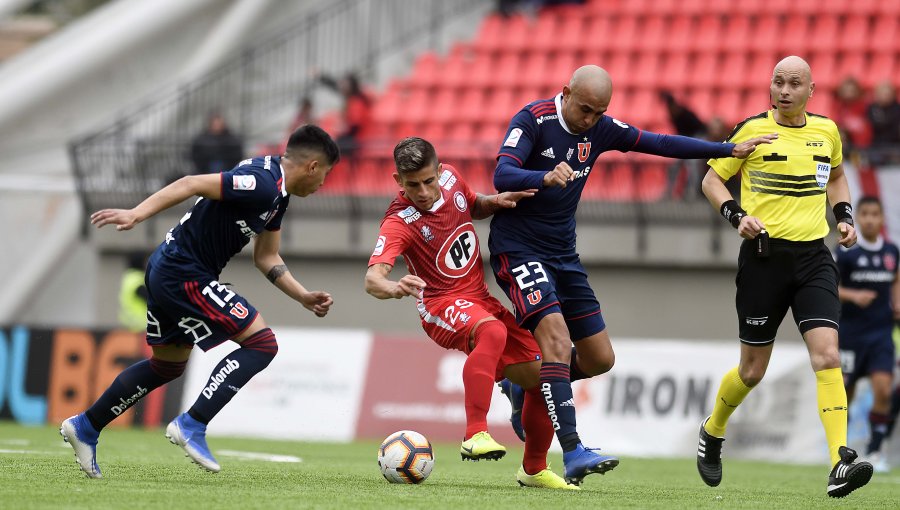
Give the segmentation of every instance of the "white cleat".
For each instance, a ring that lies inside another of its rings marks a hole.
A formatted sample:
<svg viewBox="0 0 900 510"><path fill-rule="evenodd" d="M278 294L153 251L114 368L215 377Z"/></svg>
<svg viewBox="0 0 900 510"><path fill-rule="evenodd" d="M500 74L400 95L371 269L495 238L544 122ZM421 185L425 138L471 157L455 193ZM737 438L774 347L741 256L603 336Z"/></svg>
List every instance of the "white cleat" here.
<svg viewBox="0 0 900 510"><path fill-rule="evenodd" d="M206 425L198 422L185 413L175 418L166 428L166 436L172 444L180 446L192 461L208 471L215 473L220 471L220 466L209 450L205 438Z"/></svg>
<svg viewBox="0 0 900 510"><path fill-rule="evenodd" d="M64 440L72 447L75 453L76 461L80 468L89 478L102 479L102 473L96 461L96 447L99 435L93 428L82 413L71 417L62 422L59 431Z"/></svg>

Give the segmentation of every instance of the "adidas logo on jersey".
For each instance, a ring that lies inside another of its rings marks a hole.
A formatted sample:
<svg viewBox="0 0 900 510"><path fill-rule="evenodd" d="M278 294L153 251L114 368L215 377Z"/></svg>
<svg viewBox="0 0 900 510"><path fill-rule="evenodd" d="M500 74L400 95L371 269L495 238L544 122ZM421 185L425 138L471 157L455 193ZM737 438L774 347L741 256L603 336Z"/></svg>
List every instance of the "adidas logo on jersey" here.
<svg viewBox="0 0 900 510"><path fill-rule="evenodd" d="M555 155L552 147L545 150L541 153L541 155L546 157L555 159Z"/></svg>
<svg viewBox="0 0 900 510"><path fill-rule="evenodd" d="M573 397L569 399L565 401L560 404L560 407L568 406L569 407L573 407L575 406Z"/></svg>

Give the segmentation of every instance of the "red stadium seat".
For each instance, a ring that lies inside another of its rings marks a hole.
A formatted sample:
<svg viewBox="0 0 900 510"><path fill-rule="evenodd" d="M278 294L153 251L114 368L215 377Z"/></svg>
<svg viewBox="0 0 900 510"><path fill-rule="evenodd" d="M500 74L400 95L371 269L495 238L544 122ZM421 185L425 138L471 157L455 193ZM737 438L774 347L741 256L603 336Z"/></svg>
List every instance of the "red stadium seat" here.
<svg viewBox="0 0 900 510"><path fill-rule="evenodd" d="M435 52L425 52L416 59L410 80L414 85L427 88L435 85L440 78L441 70L440 58Z"/></svg>
<svg viewBox="0 0 900 510"><path fill-rule="evenodd" d="M720 87L729 88L740 88L747 80L746 72L749 65L748 54L744 51L731 51L723 55L718 73L718 78L717 83Z"/></svg>
<svg viewBox="0 0 900 510"><path fill-rule="evenodd" d="M558 28L558 17L553 14L549 11L542 11L532 26L530 39L527 45L528 49L532 51L545 52L553 52L558 51L559 47L557 41L560 35Z"/></svg>
<svg viewBox="0 0 900 510"><path fill-rule="evenodd" d="M683 89L689 83L688 76L688 54L683 53L671 53L667 55L662 59L661 70L658 77L659 83L657 84L663 88L675 90Z"/></svg>
<svg viewBox="0 0 900 510"><path fill-rule="evenodd" d="M818 38L812 28L812 24L810 19L807 15L799 16L787 17L781 29L782 35L776 38L774 42L778 43L775 49L785 55L792 55L805 56L814 43L818 43Z"/></svg>
<svg viewBox="0 0 900 510"><path fill-rule="evenodd" d="M709 52L701 54L688 62L687 80L687 86L691 88L704 88L709 89L720 72L719 59L716 53Z"/></svg>
<svg viewBox="0 0 900 510"><path fill-rule="evenodd" d="M484 110L483 121L494 124L507 122L525 103L521 104L516 100L512 89L508 88L496 88L489 96Z"/></svg>
<svg viewBox="0 0 900 510"><path fill-rule="evenodd" d="M695 40L700 35L696 29L697 25L693 17L682 15L677 15L671 22L665 35L665 43L661 51L669 53L682 53L692 51L700 45ZM719 44L718 40L713 44Z"/></svg>
<svg viewBox="0 0 900 510"><path fill-rule="evenodd" d="M498 14L493 14L486 17L482 22L475 40L475 44L479 49L489 52L495 52L501 50L504 46L505 30L507 26L507 19ZM521 16L516 17L521 18Z"/></svg>
<svg viewBox="0 0 900 510"><path fill-rule="evenodd" d="M822 92L830 93L840 80L845 76L837 65L837 56L835 52L831 51L821 51L813 54L809 62L814 81Z"/></svg>
<svg viewBox="0 0 900 510"><path fill-rule="evenodd" d="M892 15L877 16L871 33L867 40L868 45L867 49L871 51L898 51L900 44L900 37L897 36L900 31L900 13ZM887 3L895 3L893 2L884 2Z"/></svg>
<svg viewBox="0 0 900 510"><path fill-rule="evenodd" d="M491 86L506 88L517 86L521 80L521 74L523 62L535 57L530 54L525 55L520 52L505 52L500 54L497 60L494 64L494 68L490 72L493 79ZM531 75L533 76L543 76L542 75Z"/></svg>
<svg viewBox="0 0 900 510"><path fill-rule="evenodd" d="M662 64L659 52L643 52L637 55L636 62L633 63L631 72L627 75L629 79L626 81L635 86L647 88L654 87L660 82L668 83L664 76L658 76L659 70Z"/></svg>
<svg viewBox="0 0 900 510"><path fill-rule="evenodd" d="M597 16L588 18L584 26L584 36L582 40L584 51L597 53L610 51L612 44L612 24L610 18L605 16Z"/></svg>
<svg viewBox="0 0 900 510"><path fill-rule="evenodd" d="M713 49L717 49L719 46L727 44L730 49L735 49L746 48L750 41L756 41L764 37L762 34L751 31L750 16L732 16L726 18L725 26L722 34L722 38ZM712 2L715 4L722 2ZM752 48L758 50L757 48Z"/></svg>
<svg viewBox="0 0 900 510"><path fill-rule="evenodd" d="M466 61L468 65L463 83L464 87L490 87L494 85L499 77L492 54L482 51L476 51Z"/></svg>
<svg viewBox="0 0 900 510"><path fill-rule="evenodd" d="M625 17L619 19L617 23L612 24L610 32L610 49L616 52L625 53L635 50L640 44L640 40L643 34L638 28L636 18L632 17Z"/></svg>
<svg viewBox="0 0 900 510"><path fill-rule="evenodd" d="M455 122L478 122L482 120L483 112L485 108L485 89L474 87L465 89L459 98L455 109L456 111Z"/></svg>
<svg viewBox="0 0 900 510"><path fill-rule="evenodd" d="M582 8L574 11L561 13L559 17L559 23L555 40L557 51L571 52L587 50L588 46L586 40L597 35L588 33L587 28L585 14Z"/></svg>
<svg viewBox="0 0 900 510"><path fill-rule="evenodd" d="M840 17L823 14L816 17L811 33L815 35L815 49L818 51L835 51L839 49L839 41L841 26Z"/></svg>
<svg viewBox="0 0 900 510"><path fill-rule="evenodd" d="M667 170L666 163L660 162L648 163L642 165L638 176L637 199L644 202L655 202L661 200L665 197L667 190Z"/></svg>
<svg viewBox="0 0 900 510"><path fill-rule="evenodd" d="M845 20L838 36L839 46L842 51L847 51L860 52L866 50L868 46L868 42L871 32L868 14L858 14L849 17Z"/></svg>
<svg viewBox="0 0 900 510"><path fill-rule="evenodd" d="M869 85L873 85L886 80L890 80L896 75L895 71L900 63L898 60L899 56L897 50L891 50L887 51L883 51L873 54L867 70L863 76L865 82Z"/></svg>
<svg viewBox="0 0 900 510"><path fill-rule="evenodd" d="M858 78L862 78L867 68L867 60L865 55L861 53L847 52L841 54L839 61L839 69L843 76L852 76Z"/></svg>
<svg viewBox="0 0 900 510"><path fill-rule="evenodd" d="M639 48L641 52L648 52L656 54L665 49L672 40L668 33L669 29L669 19L659 15L651 15L644 20L640 27L640 41ZM651 9L647 12L653 12Z"/></svg>
<svg viewBox="0 0 900 510"><path fill-rule="evenodd" d="M685 37L689 42L688 50L701 52L711 50L719 47L726 36L724 30L725 26L721 17L714 15L704 15L699 20L695 30Z"/></svg>
<svg viewBox="0 0 900 510"><path fill-rule="evenodd" d="M446 87L440 87L432 97L429 119L429 122L438 124L454 120L456 115L456 109L459 107L457 89Z"/></svg>
<svg viewBox="0 0 900 510"><path fill-rule="evenodd" d="M728 48L733 50L752 49L758 51L779 51L779 41L785 35L785 29L780 15L776 14L763 14L757 21L753 29L752 36L750 39L739 42L734 40L731 34L727 34L730 42L738 43ZM794 24L792 19L790 24Z"/></svg>

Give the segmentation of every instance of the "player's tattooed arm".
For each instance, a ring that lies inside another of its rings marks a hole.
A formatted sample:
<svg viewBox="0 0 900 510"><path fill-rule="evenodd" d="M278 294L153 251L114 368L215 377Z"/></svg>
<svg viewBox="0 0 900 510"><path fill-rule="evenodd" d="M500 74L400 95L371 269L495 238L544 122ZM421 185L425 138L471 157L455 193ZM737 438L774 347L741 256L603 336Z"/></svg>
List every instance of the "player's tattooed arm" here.
<svg viewBox="0 0 900 510"><path fill-rule="evenodd" d="M538 191L534 189L530 190L507 192L487 196L478 194L472 210L472 219L484 219L494 214L497 210L505 208L514 208L520 200L533 196Z"/></svg>
<svg viewBox="0 0 900 510"><path fill-rule="evenodd" d="M379 299L400 299L406 296L418 296L426 286L425 282L417 276L409 274L405 275L398 281L393 281L388 278L393 266L385 263L376 263L369 267L365 279L365 289L367 293Z"/></svg>
<svg viewBox="0 0 900 510"><path fill-rule="evenodd" d="M288 271L286 264L279 264L271 268L266 274L267 279L274 284L278 278Z"/></svg>

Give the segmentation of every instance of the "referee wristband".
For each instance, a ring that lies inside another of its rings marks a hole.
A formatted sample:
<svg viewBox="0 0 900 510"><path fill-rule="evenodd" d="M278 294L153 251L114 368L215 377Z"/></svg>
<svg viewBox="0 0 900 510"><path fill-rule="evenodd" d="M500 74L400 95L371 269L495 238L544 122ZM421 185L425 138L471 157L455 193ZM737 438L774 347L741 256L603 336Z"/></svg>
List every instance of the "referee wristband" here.
<svg viewBox="0 0 900 510"><path fill-rule="evenodd" d="M741 219L748 214L739 206L736 201L732 199L723 203L720 208L720 214L728 221L729 221L734 228L738 228Z"/></svg>
<svg viewBox="0 0 900 510"><path fill-rule="evenodd" d="M843 222L849 225L853 226L854 222L852 214L852 209L851 205L847 202L839 202L833 207L833 211L835 218L838 223Z"/></svg>

